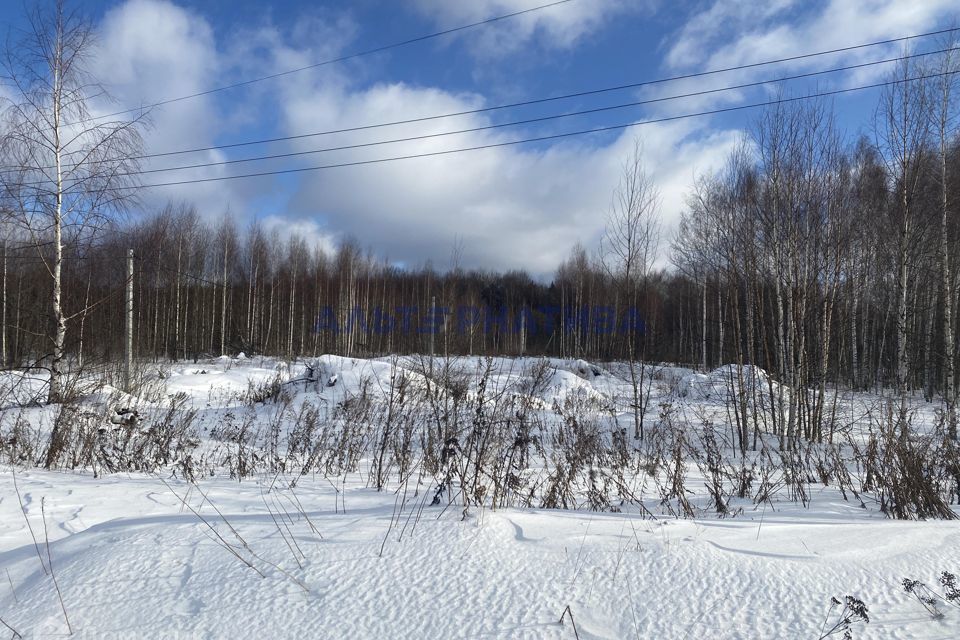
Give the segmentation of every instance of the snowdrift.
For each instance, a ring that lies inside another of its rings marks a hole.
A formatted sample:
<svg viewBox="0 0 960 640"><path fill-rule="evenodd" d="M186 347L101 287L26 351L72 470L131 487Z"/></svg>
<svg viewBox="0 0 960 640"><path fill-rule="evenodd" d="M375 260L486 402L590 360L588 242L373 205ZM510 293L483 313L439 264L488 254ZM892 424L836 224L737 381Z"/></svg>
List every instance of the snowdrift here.
<svg viewBox="0 0 960 640"><path fill-rule="evenodd" d="M772 391L774 395L780 394L782 387L763 369L753 365L738 365L730 364L719 367L708 374L689 373L678 380L675 393L677 397L690 401L711 401L722 402L738 400L741 392L747 393L749 403L755 400L766 405Z"/></svg>

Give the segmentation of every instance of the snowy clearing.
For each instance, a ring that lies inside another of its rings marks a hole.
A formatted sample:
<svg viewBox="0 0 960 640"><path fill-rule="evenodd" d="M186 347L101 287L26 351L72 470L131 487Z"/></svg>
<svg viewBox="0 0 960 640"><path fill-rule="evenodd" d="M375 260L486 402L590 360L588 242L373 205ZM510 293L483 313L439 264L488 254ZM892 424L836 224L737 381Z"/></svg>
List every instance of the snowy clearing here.
<svg viewBox="0 0 960 640"><path fill-rule="evenodd" d="M869 608L869 623L851 626L855 638L953 638L960 635L960 610L943 601L936 620L900 584L907 577L939 590L939 574L960 568L960 521L899 521L887 518L865 493L864 506L832 484L807 483L808 507L775 490L769 500L728 497L726 517L718 517L699 466L685 467L692 516L684 517L676 499L663 499L661 486L640 470L630 481L631 500L620 497L598 511L586 497L563 510L524 505L518 488L495 508L476 499L466 508L451 486L436 505L437 481L418 459L407 469L395 461L380 492L375 487L376 465L365 452L354 468L329 473L288 463L286 469L255 468L241 479L229 477L239 452L216 426L252 411L252 422L293 433L306 406L324 406L329 421L364 388L390 406L391 388L430 388L430 364L415 358L361 360L329 356L291 366L271 360L219 359L197 364L159 367L154 401L137 404L145 422L169 410L171 396L195 413L197 475L191 483L173 460L142 472L109 472L101 466L60 472L8 466L0 467L0 619L25 638L66 637L65 611L76 637L155 638L187 637L368 638L688 638L819 638L838 616L830 597L856 596ZM455 365L469 380L465 398L484 398L476 371L493 366L487 384L504 398L520 398L541 417L570 416L557 404L576 399L595 412L626 423L624 366L565 361L460 359ZM723 371L703 377L680 369L651 369L650 441L666 404L695 423L712 414L723 434L724 393L688 393L692 388L717 387ZM842 400L846 423L869 427L859 416L880 398L861 393ZM553 474L547 453L539 463L532 456L524 469L531 494ZM85 398L84 407L106 409L133 400L106 388ZM55 412L49 406L9 412L43 431ZM932 421L934 407L917 400L914 410L919 425ZM274 383L287 396L252 402ZM269 438L259 442L251 464L269 455ZM577 479L573 493L584 496L593 485ZM375 434L367 452L379 450Z"/></svg>

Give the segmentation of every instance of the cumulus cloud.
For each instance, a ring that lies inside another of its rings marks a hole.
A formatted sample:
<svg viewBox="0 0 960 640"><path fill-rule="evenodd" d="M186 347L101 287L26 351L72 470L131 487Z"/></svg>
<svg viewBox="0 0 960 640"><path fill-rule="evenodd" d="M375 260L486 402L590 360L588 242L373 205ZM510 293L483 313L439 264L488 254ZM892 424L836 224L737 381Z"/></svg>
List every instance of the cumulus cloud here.
<svg viewBox="0 0 960 640"><path fill-rule="evenodd" d="M944 24L945 19L958 17L956 2L952 0L930 0L923 2L905 2L901 0L872 0L861 2L830 0L824 3L808 3L795 0L778 0L760 5L733 0L715 0L707 10L694 16L675 34L670 36L665 61L667 67L675 70L723 68L882 40L901 37L936 29ZM810 58L793 62L783 68L802 69L817 68L886 57L902 51L902 44L878 48L859 49L823 58ZM860 73L875 76L884 72L882 68ZM759 73L771 74L767 69Z"/></svg>
<svg viewBox="0 0 960 640"><path fill-rule="evenodd" d="M107 12L100 27L99 47L92 66L93 73L104 81L116 102L95 104L94 115L111 113L120 108L147 105L173 97L201 92L223 82L224 64L211 27L202 16L166 0L129 0ZM149 109L144 141L148 153L209 146L214 144L223 117L212 96L204 96ZM231 183L206 183L172 188L152 189L144 192L146 206L158 206L168 199L194 202L200 211L212 217L221 213L232 202L235 206L251 194L240 185ZM226 157L216 150L189 155L146 161L144 168L151 169L186 163L192 164L221 161ZM147 184L189 178L219 177L227 174L223 167L212 167L188 172L145 174L142 181Z"/></svg>
<svg viewBox="0 0 960 640"><path fill-rule="evenodd" d="M330 255L334 254L337 249L337 237L326 229L316 220L308 218L300 219L292 219L286 216L273 214L259 220L262 229L269 235L275 234L281 240L288 241L295 236L303 240L307 247L311 249L317 248Z"/></svg>
<svg viewBox="0 0 960 640"><path fill-rule="evenodd" d="M501 269L523 268L547 276L577 242L593 248L601 236L621 163L632 152L634 135L643 137L647 166L663 192L664 216L668 229L682 211L684 195L694 173L717 167L736 141L737 131L711 129L707 121L688 120L647 126L617 133L299 174L276 178L211 183L149 191L147 205L158 205L167 199L195 201L201 214L213 219L229 206L241 225L257 217L265 229L287 236L294 233L328 249L347 234L396 263L446 265L454 241L462 244L462 266ZM283 71L334 56L350 44L356 27L346 13L312 14L297 23L292 32L268 23L249 28L219 43L210 24L200 15L166 0L129 0L108 12L102 24L102 50L98 68L124 106L194 93L238 79ZM377 79L375 63L326 66L251 87L238 96L206 96L159 107L152 113L154 128L147 132L148 151L207 146L226 136L243 140L245 126L268 120L283 134L299 134L485 107L486 96ZM503 143L542 133L541 129L498 129L346 151L308 155L295 160L145 176L146 183L181 177L216 177L246 171L357 161ZM511 21L512 42L535 46L570 47L599 28L626 3L574 2ZM297 140L251 149L251 154L294 152L485 126L493 121L482 113L447 119ZM531 6L507 0L486 0L476 3L434 3L439 24L462 23ZM222 160L225 154L214 151L173 159L157 159L150 166ZM494 46L480 39L470 41L472 47ZM422 11L432 6L430 0L418 0ZM327 33L330 37L310 38L307 33ZM117 108L103 104L101 113Z"/></svg>
<svg viewBox="0 0 960 640"><path fill-rule="evenodd" d="M631 129L611 140L588 137L545 146L509 146L359 167L330 169L305 178L291 201L291 211L303 216L321 215L330 227L355 236L401 263L414 264L429 260L442 265L455 239L462 242L464 267L526 268L542 275L549 273L577 242L593 247L601 235L620 165L631 151L634 135L642 134L649 169L664 192L664 215L668 228L681 212L684 193L694 172L715 167L734 144L735 133L706 134L696 123L688 121ZM475 108L480 102L477 96L457 96L435 89L391 84L334 96L312 93L286 102L289 127L296 131L338 128L361 122L389 121L414 114L455 112ZM524 132L485 131L336 154L335 162L442 152L451 149L497 144L523 138ZM390 136L424 135L452 129L452 125L441 121L391 128ZM457 118L455 128L478 128L490 122L480 114ZM339 142L367 140L370 133L343 137ZM317 103L339 108L312 109Z"/></svg>
<svg viewBox="0 0 960 640"><path fill-rule="evenodd" d="M649 9L651 3L626 0L606 0L602 2L571 2L528 13L483 27L458 33L456 37L468 39L473 52L482 57L500 57L517 52L532 43L547 49L573 47L583 39L597 32L612 19L625 13ZM420 13L430 18L443 30L521 11L550 3L544 0L476 0L469 2L451 2L447 0L415 0L414 5Z"/></svg>
<svg viewBox="0 0 960 640"><path fill-rule="evenodd" d="M802 2L795 0L775 0L764 3L753 3L736 0L712 0L693 12L677 30L664 38L663 74L667 76L723 69L916 34L942 28L957 16L956 3L951 0L932 0L922 3L893 0ZM776 65L764 65L650 86L638 93L645 98L661 98L708 91L712 92L658 103L650 108L659 115L693 113L772 99L781 94L793 95L850 88L880 81L894 67L890 63L782 82L777 79L840 67L895 58L904 52L903 42L784 62ZM939 49L937 40L928 39L908 41L906 48L916 52ZM732 90L723 90L737 85L752 85Z"/></svg>

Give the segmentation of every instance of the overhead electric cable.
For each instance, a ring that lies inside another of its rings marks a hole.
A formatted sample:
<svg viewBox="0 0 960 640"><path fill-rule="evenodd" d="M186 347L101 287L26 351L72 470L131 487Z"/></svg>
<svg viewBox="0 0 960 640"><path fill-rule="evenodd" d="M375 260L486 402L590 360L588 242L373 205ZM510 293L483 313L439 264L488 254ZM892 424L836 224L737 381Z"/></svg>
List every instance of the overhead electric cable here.
<svg viewBox="0 0 960 640"><path fill-rule="evenodd" d="M146 159L165 156L186 154L287 141L298 139L415 123L514 108L635 88L684 80L807 59L832 54L895 43L957 31L960 27L953 27L895 38L848 46L758 62L648 80L640 81L552 96L440 114L309 133L208 146L188 149L167 151L136 156L131 159Z"/></svg>
<svg viewBox="0 0 960 640"><path fill-rule="evenodd" d="M370 55L436 38L547 9L568 3L575 0L557 0L553 2L455 27L356 52L287 70L241 81L193 93L165 99L151 103L85 119L80 122L102 119L149 109L155 107L183 101L286 76L308 70Z"/></svg>
<svg viewBox="0 0 960 640"><path fill-rule="evenodd" d="M372 147L383 145L426 140L468 133L472 133L522 125L531 124L646 105L693 97L702 96L835 73L946 52L960 51L960 47L850 65L842 67L768 79L724 87L612 105L503 123L498 123L451 131L369 142L251 157L168 167L154 168L128 172L117 172L114 176L130 176L169 172L287 158L330 152ZM25 184L44 184L38 182Z"/></svg>
<svg viewBox="0 0 960 640"><path fill-rule="evenodd" d="M453 112L364 125L270 138L159 152L128 157L123 160L139 160L265 144L408 124L489 112L611 92L695 78L777 64L911 40L958 31L960 27L952 27L922 33L825 50L769 60L650 80L634 82L558 95ZM931 52L900 56L904 58L927 55ZM0 171L12 172L20 169L5 166ZM850 69L871 64L867 63L862 65L853 65L840 69ZM39 169L54 169L52 165ZM544 5L540 9L554 5ZM934 53L952 50L945 49Z"/></svg>
<svg viewBox="0 0 960 640"><path fill-rule="evenodd" d="M932 78L954 75L958 71L950 71L859 86L773 100L691 113L575 131L440 151L313 166L235 175L154 183L120 188L131 189L173 186L308 172L338 168L378 164L406 160L441 156L480 150L512 146L626 129L639 126L738 111L842 94Z"/></svg>

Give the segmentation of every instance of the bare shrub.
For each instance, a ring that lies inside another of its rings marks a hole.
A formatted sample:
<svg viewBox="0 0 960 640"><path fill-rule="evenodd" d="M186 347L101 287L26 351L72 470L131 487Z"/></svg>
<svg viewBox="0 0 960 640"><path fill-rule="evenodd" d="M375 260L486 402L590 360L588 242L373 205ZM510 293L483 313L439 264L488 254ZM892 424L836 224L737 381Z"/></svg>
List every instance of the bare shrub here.
<svg viewBox="0 0 960 640"><path fill-rule="evenodd" d="M866 445L857 454L863 469L862 492L876 494L882 512L892 518L905 520L934 518L953 519L957 517L949 504L949 498L956 493L955 469L957 464L956 447L943 433L942 423L929 434L917 434L911 426L912 416L897 415L891 403L877 423L877 429L871 431ZM913 435L904 439L904 429ZM903 419L907 421L906 428L902 424Z"/></svg>

